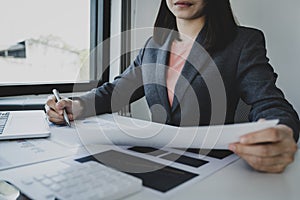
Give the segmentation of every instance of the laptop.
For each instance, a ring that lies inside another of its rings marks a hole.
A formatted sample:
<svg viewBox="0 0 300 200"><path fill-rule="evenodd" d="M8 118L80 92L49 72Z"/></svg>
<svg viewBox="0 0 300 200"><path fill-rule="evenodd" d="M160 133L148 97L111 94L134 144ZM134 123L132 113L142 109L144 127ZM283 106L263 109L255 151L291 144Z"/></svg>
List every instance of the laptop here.
<svg viewBox="0 0 300 200"><path fill-rule="evenodd" d="M0 111L0 140L12 139L35 138L47 137L50 136L50 131L48 122L47 122L45 114L43 110L31 110L27 111Z"/></svg>

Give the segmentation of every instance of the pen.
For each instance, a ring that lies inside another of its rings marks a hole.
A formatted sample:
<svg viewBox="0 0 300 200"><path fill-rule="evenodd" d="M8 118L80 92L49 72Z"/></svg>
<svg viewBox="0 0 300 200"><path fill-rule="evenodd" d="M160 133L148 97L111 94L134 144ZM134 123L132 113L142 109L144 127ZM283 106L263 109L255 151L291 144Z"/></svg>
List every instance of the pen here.
<svg viewBox="0 0 300 200"><path fill-rule="evenodd" d="M71 127L70 120L69 122L68 116L65 109L63 111L63 116L66 123L69 127ZM54 89L52 91L54 95L58 102L60 99L61 99L59 94L58 90Z"/></svg>

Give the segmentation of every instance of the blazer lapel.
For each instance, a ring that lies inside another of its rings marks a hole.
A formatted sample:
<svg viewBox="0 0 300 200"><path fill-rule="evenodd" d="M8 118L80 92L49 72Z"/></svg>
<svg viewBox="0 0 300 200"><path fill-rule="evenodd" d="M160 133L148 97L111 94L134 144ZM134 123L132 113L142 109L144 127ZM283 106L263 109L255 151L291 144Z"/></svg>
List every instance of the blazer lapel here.
<svg viewBox="0 0 300 200"><path fill-rule="evenodd" d="M173 30L169 35L165 42L158 50L157 62L156 71L156 88L158 93L157 93L160 98L160 100L162 103L168 114L169 115L171 108L170 104L169 103L167 90L166 83L166 72L168 67L169 61L170 49L173 39Z"/></svg>
<svg viewBox="0 0 300 200"><path fill-rule="evenodd" d="M209 60L210 57L206 51L203 46L204 42L204 36L206 32L206 25L200 32L197 37L195 42L194 43L190 53L180 75L175 87L175 95L173 103L171 110L172 112L176 110L180 103L183 99L185 93L188 88L191 87L191 84L196 75L201 74L205 69L206 63L210 61Z"/></svg>

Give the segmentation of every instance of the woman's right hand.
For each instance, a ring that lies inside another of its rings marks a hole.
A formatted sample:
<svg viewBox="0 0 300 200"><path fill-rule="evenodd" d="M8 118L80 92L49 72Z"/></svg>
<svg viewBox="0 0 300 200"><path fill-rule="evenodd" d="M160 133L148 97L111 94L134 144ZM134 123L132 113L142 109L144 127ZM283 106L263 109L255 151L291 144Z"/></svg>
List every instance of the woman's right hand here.
<svg viewBox="0 0 300 200"><path fill-rule="evenodd" d="M63 116L63 111L65 108L68 115L69 120L72 121L78 117L82 111L82 106L78 100L73 101L69 99L61 99L60 101L56 102L56 98L52 95L51 97L50 95L45 105L46 114L47 114L49 121L50 121L56 124L65 124L65 122Z"/></svg>

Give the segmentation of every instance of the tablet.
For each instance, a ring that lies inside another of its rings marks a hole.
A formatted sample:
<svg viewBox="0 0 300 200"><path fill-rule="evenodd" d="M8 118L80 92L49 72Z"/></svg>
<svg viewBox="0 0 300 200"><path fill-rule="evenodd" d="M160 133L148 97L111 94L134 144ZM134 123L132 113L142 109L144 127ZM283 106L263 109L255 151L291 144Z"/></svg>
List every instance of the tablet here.
<svg viewBox="0 0 300 200"><path fill-rule="evenodd" d="M0 111L0 140L12 139L33 138L37 138L46 137L50 136L50 132L49 125L46 119L46 116L43 110L30 110L26 111Z"/></svg>

